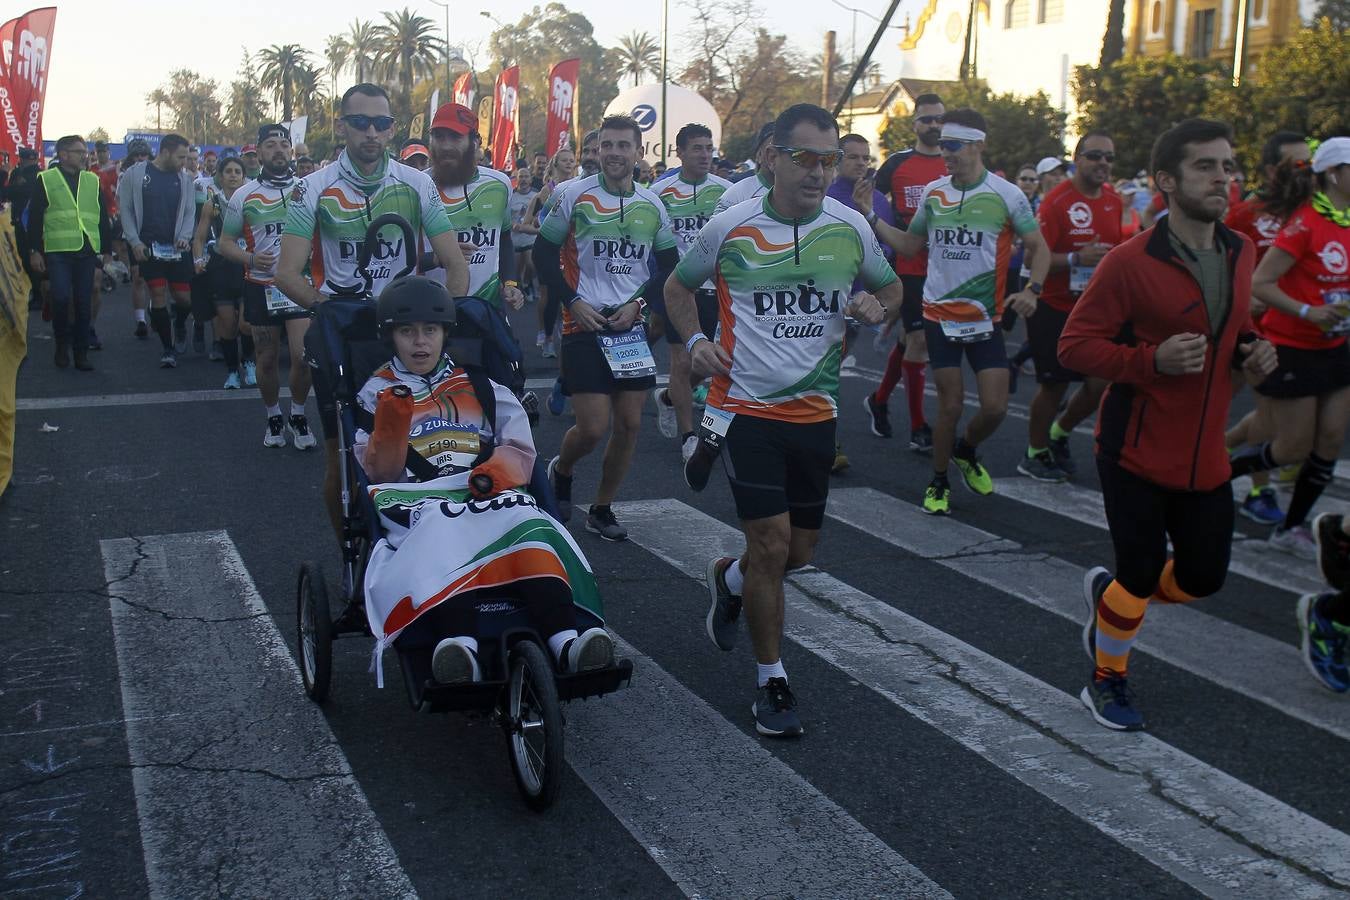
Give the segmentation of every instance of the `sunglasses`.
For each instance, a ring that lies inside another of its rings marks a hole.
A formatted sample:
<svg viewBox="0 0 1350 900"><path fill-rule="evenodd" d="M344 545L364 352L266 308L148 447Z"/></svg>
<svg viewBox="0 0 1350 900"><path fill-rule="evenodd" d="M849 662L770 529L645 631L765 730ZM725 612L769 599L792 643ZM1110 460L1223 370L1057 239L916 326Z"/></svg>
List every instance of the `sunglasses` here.
<svg viewBox="0 0 1350 900"><path fill-rule="evenodd" d="M1018 177L1018 181L1025 182L1033 182L1037 181L1037 176L1033 175L1024 175Z"/></svg>
<svg viewBox="0 0 1350 900"><path fill-rule="evenodd" d="M1099 162L1103 160L1109 163L1114 162L1116 155L1112 152L1094 150L1081 153L1084 158L1093 162Z"/></svg>
<svg viewBox="0 0 1350 900"><path fill-rule="evenodd" d="M953 139L945 139L938 142L939 146L942 151L950 153L957 153L969 144L973 143L972 141Z"/></svg>
<svg viewBox="0 0 1350 900"><path fill-rule="evenodd" d="M843 156L843 151L838 149L824 152L778 145L773 145L777 151L788 154L793 163L799 167L807 169L814 168L818 163L826 169L836 168Z"/></svg>
<svg viewBox="0 0 1350 900"><path fill-rule="evenodd" d="M396 121L394 117L389 115L371 116L360 114L351 114L342 116L342 120L349 126L358 131L366 131L373 125L378 133L390 130Z"/></svg>
<svg viewBox="0 0 1350 900"><path fill-rule="evenodd" d="M940 115L926 115L916 117L915 121L925 125L938 124L942 124L944 121L944 117Z"/></svg>

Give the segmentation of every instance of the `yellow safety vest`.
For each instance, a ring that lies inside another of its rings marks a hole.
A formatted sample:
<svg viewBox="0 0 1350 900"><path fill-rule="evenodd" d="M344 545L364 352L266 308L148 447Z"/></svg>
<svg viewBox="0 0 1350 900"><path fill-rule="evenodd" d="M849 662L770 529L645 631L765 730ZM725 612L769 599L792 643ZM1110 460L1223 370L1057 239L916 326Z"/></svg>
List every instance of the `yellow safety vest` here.
<svg viewBox="0 0 1350 900"><path fill-rule="evenodd" d="M78 196L73 196L64 175L58 168L44 170L39 176L48 201L43 224L44 252L77 252L82 250L86 236L94 252L101 253L101 243L99 230L100 212L100 183L97 175L87 169L79 173Z"/></svg>

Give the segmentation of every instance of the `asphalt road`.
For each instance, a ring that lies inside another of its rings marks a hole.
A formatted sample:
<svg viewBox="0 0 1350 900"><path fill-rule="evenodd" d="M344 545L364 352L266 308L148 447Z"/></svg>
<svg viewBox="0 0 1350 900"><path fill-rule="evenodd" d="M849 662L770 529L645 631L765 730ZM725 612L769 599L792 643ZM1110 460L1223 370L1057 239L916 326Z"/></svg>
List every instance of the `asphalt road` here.
<svg viewBox="0 0 1350 900"><path fill-rule="evenodd" d="M533 814L517 799L501 735L486 720L411 712L390 654L386 688L376 689L368 641L337 643L333 697L320 710L303 697L295 671L295 579L302 560L323 563L335 590L338 558L320 501L321 455L261 446L264 413L254 391L221 393L222 367L190 353L176 371L159 370L154 342L133 339L124 288L106 300L95 373L55 370L41 322L30 327L30 358L20 376L15 479L0 508L0 896L72 896L777 897L910 896L1014 897L1331 896L1350 893L1350 790L1342 776L1350 742L1350 699L1320 689L1299 662L1294 601L1314 584L1314 566L1264 551L1250 522L1225 590L1191 608L1154 610L1131 666L1148 732L1121 736L1096 727L1076 699L1090 668L1079 645L1082 570L1111 560L1085 428L1072 441L1083 472L1073 485L1038 490L1014 471L1026 434L1016 408L982 452L1001 489L989 499L956 488L951 521L917 516L929 461L867 431L861 403L881 358L866 338L842 381L841 440L853 466L838 478L814 568L791 580L785 658L808 734L782 743L756 737L750 715L754 670L744 634L737 652L720 654L705 637L702 567L710 554L736 545L734 506L720 474L698 495L681 482L677 447L659 437L650 405L618 513L634 539L611 545L571 524L599 578L609 622L637 669L629 690L568 708L568 776L556 808ZM571 419L545 415L535 441L549 455ZM592 492L600 462L594 456L578 470L577 500ZM550 362L528 347L531 378L551 378ZM1325 504L1341 509L1349 492L1338 481ZM902 392L891 403L898 432L906 421ZM1014 403L1028 402L1033 382L1024 377Z"/></svg>

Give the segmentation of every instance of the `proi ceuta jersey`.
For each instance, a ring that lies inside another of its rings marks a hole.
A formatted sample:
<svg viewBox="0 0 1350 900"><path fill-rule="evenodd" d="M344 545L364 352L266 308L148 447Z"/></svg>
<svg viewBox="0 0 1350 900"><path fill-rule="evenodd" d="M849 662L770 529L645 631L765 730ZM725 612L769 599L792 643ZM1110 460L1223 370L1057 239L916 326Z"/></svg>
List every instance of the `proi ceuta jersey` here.
<svg viewBox="0 0 1350 900"><path fill-rule="evenodd" d="M459 244L473 244L475 249L469 261L469 293L500 306L501 290L499 269L503 240L507 243L504 252L514 252L510 242L512 220L510 206L512 186L508 177L498 171L480 166L468 184L437 189ZM439 267L425 273L431 277L444 280L444 267ZM423 251L430 251L430 245L423 239Z"/></svg>
<svg viewBox="0 0 1350 900"><path fill-rule="evenodd" d="M670 218L678 249L681 256L692 246L702 228L712 217L720 199L732 185L730 181L709 173L698 185L685 180L681 171L655 182L651 187L665 207ZM710 291L714 288L710 281L702 287Z"/></svg>
<svg viewBox="0 0 1350 900"><path fill-rule="evenodd" d="M243 239L243 246L254 255L269 252L279 254L280 239L287 220L289 196L297 179L292 175L282 183L263 182L256 179L247 182L234 193L226 207L223 228L223 237L227 239ZM273 283L275 265L270 269L249 268L244 275L248 281L264 285Z"/></svg>

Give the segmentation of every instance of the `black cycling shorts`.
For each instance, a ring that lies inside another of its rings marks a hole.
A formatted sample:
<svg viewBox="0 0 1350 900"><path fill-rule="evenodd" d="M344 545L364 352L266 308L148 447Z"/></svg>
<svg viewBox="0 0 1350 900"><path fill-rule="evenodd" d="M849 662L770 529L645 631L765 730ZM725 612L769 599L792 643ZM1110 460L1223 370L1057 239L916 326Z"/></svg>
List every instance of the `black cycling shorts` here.
<svg viewBox="0 0 1350 900"><path fill-rule="evenodd" d="M829 479L835 456L836 419L815 423L793 423L738 413L728 428L721 457L728 477L739 518L743 520L763 519L787 513L792 527L818 531L823 524L829 487Z"/></svg>
<svg viewBox="0 0 1350 900"><path fill-rule="evenodd" d="M178 260L159 260L149 256L138 265L141 277L154 288L165 283L180 291L189 289L195 273L193 264L187 252L183 252Z"/></svg>
<svg viewBox="0 0 1350 900"><path fill-rule="evenodd" d="M243 300L244 318L251 325L261 327L280 327L288 320L310 318L310 311L302 309L281 314L270 313L267 308L266 297L266 290L264 286L250 281L245 281L243 291Z"/></svg>
<svg viewBox="0 0 1350 900"><path fill-rule="evenodd" d="M923 303L923 294L926 276L902 274L898 276L903 292L900 322L906 334L924 330Z"/></svg>
<svg viewBox="0 0 1350 900"><path fill-rule="evenodd" d="M972 370L977 373L985 369L1007 367L1008 361L1002 330L996 325L990 337L982 341L968 342L949 341L937 322L925 320L926 343L931 367L935 370L942 368L960 368L963 359L968 360Z"/></svg>
<svg viewBox="0 0 1350 900"><path fill-rule="evenodd" d="M1315 350L1276 345L1278 364L1276 370L1254 389L1264 396L1279 399L1292 399L1321 396L1350 385L1350 345L1343 343L1336 347Z"/></svg>
<svg viewBox="0 0 1350 900"><path fill-rule="evenodd" d="M564 393L571 396L588 393L608 395L624 391L647 391L655 387L655 375L636 378L615 378L597 342L595 332L580 332L562 336L561 365Z"/></svg>
<svg viewBox="0 0 1350 900"><path fill-rule="evenodd" d="M1058 343L1069 314L1056 309L1042 301L1037 304L1036 312L1029 318L1025 319L1027 335L1031 348L1038 383L1066 383L1083 381L1083 375L1062 365L1058 357Z"/></svg>

